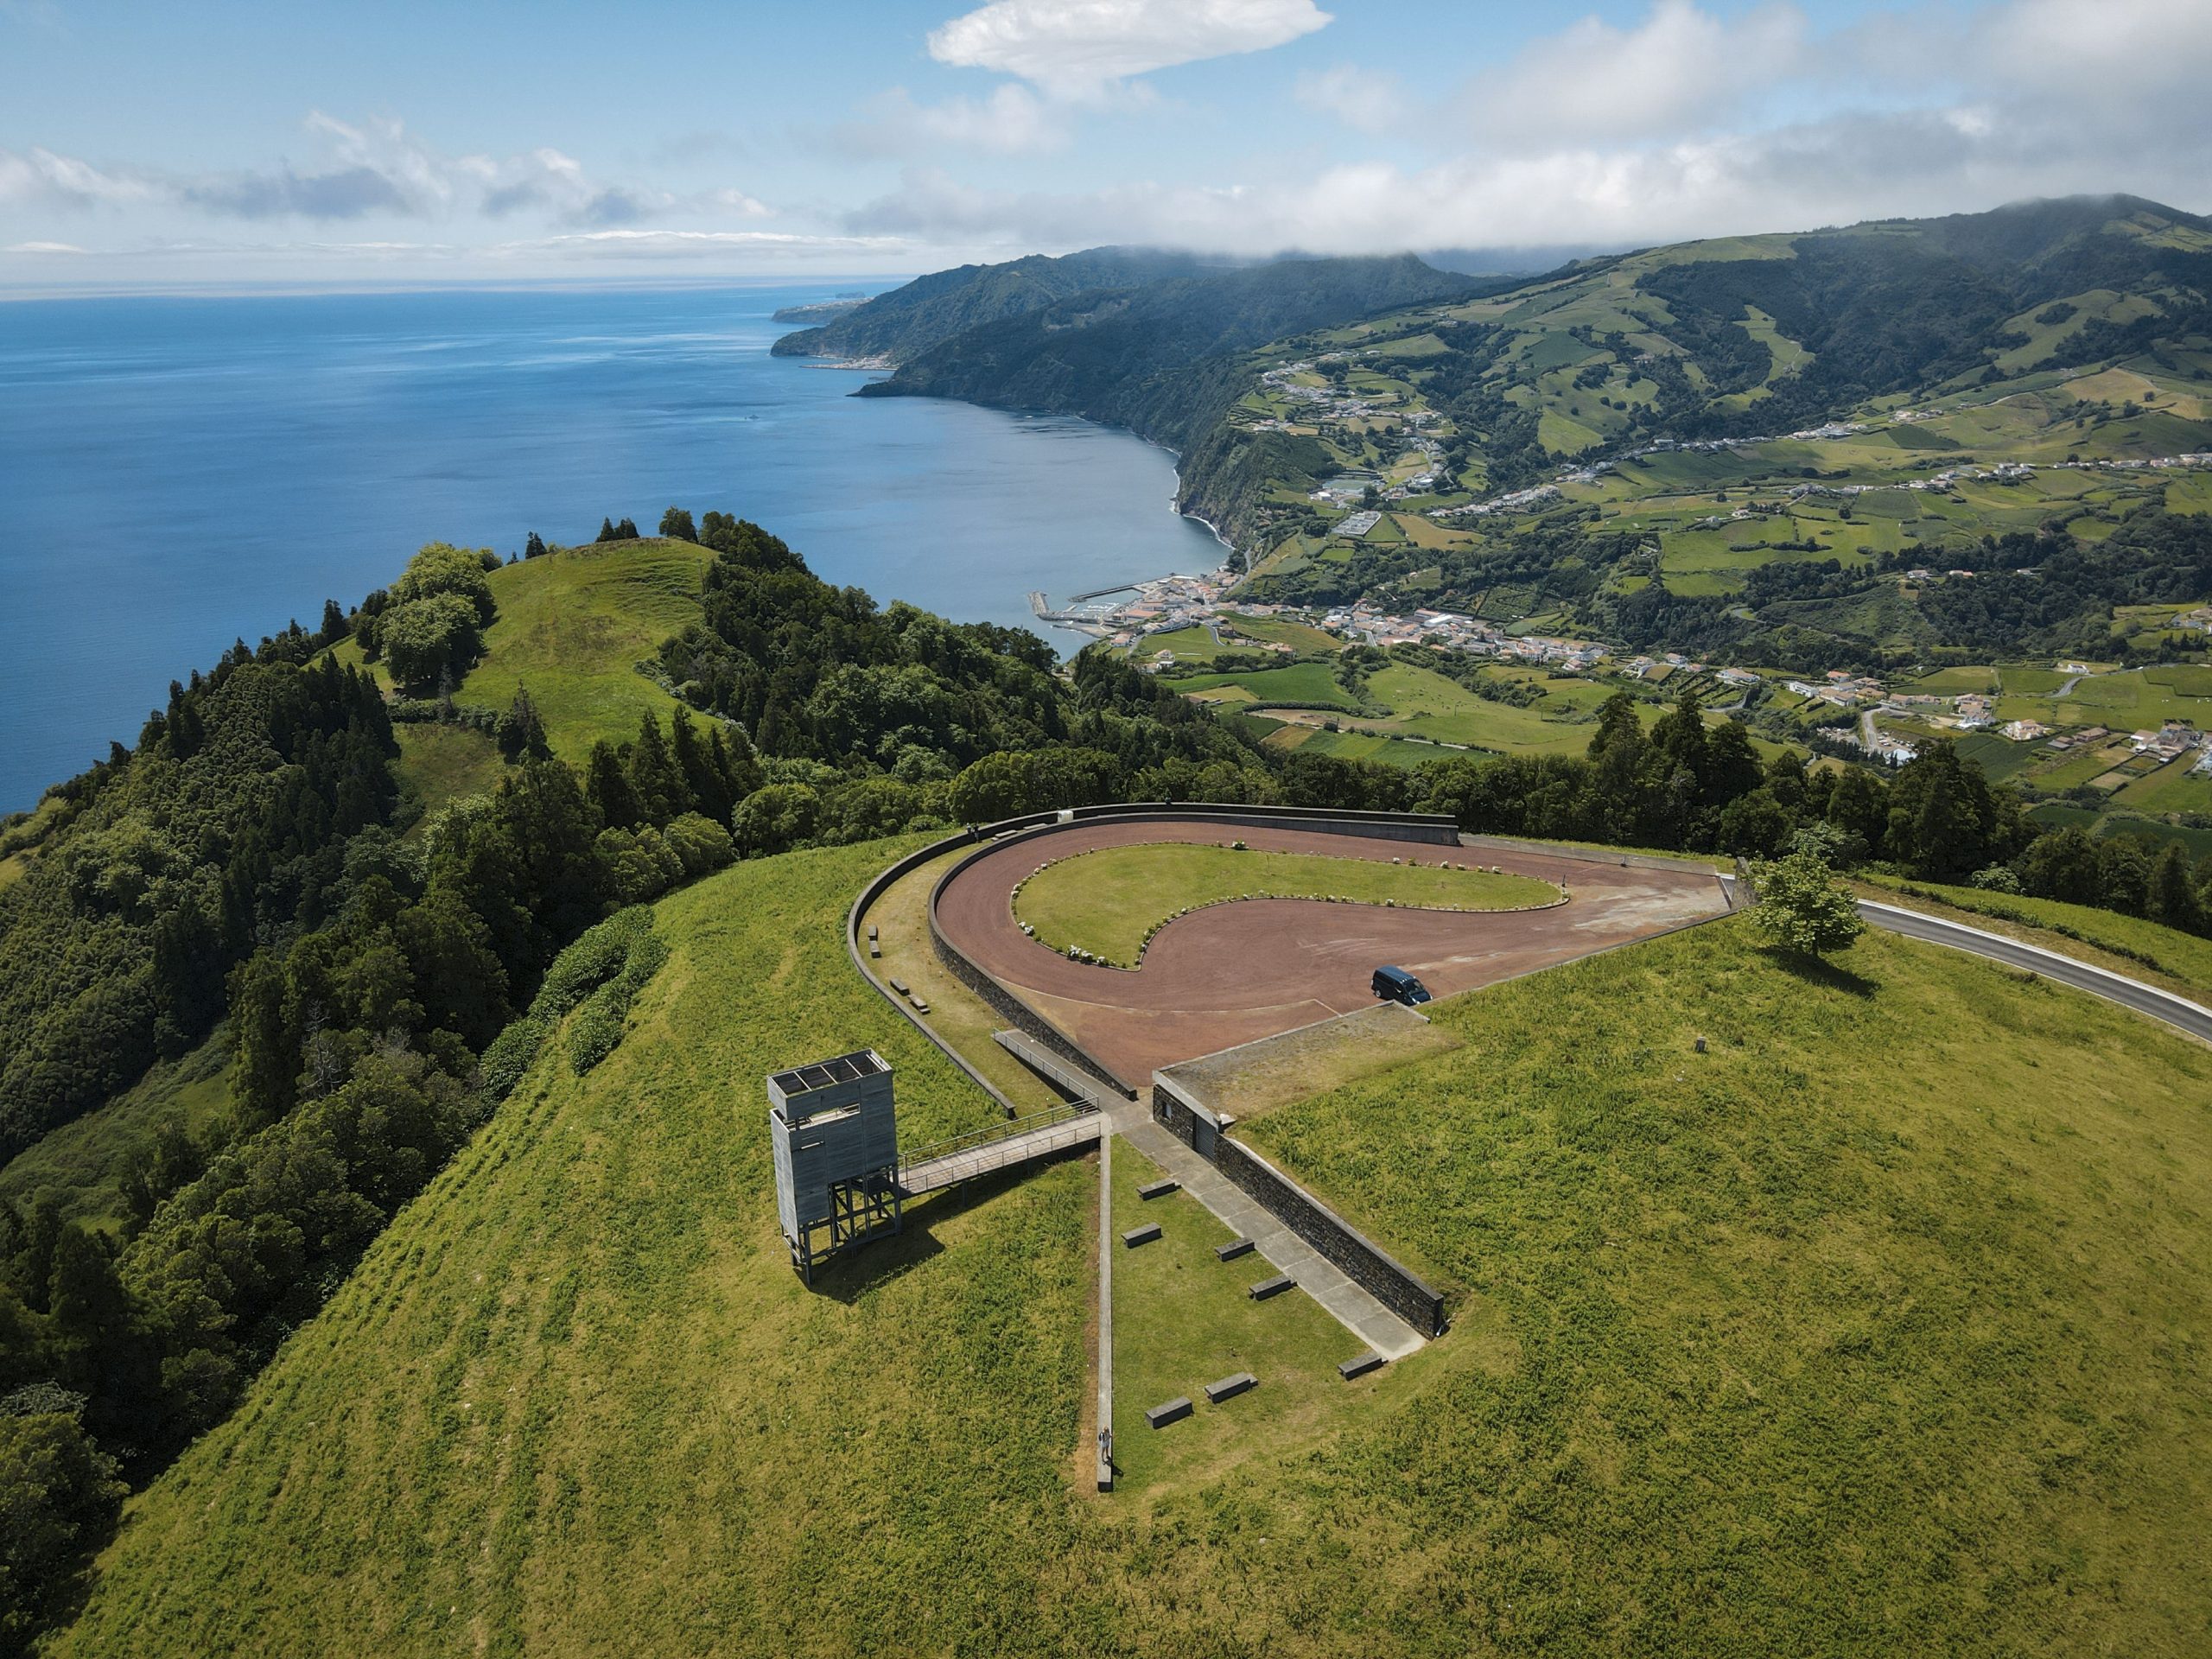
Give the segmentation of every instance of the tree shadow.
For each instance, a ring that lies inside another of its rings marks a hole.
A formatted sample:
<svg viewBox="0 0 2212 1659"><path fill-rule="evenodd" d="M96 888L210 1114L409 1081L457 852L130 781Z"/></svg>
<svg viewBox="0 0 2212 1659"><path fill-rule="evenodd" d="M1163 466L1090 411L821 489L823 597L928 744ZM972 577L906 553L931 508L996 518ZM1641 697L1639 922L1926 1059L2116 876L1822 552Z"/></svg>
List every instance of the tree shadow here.
<svg viewBox="0 0 2212 1659"><path fill-rule="evenodd" d="M1068 1154L1094 1152L1096 1147L1087 1144L1070 1148L1059 1158L1040 1159L1011 1169L995 1172L908 1202L903 1206L901 1231L873 1239L849 1253L815 1268L810 1289L849 1306L868 1292L913 1270L944 1249L931 1230L934 1225L963 1214L1014 1186L1050 1162L1064 1161Z"/></svg>
<svg viewBox="0 0 2212 1659"><path fill-rule="evenodd" d="M1829 959L1792 951L1776 946L1768 946L1765 954L1784 969L1807 983L1872 1001L1879 988L1878 983Z"/></svg>

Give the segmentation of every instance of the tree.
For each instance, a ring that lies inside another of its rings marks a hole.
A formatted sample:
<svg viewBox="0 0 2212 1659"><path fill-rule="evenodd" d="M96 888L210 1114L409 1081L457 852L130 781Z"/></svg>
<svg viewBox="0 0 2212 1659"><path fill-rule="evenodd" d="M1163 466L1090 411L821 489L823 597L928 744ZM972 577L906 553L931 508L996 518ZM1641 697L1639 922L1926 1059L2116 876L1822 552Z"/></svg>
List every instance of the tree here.
<svg viewBox="0 0 2212 1659"><path fill-rule="evenodd" d="M503 754L511 764L522 759L543 760L551 757L543 725L525 688L519 687L508 711L499 718L497 728L497 741Z"/></svg>
<svg viewBox="0 0 2212 1659"><path fill-rule="evenodd" d="M533 531L529 532L524 549L524 559L534 559L544 556L549 550L537 531Z"/></svg>
<svg viewBox="0 0 2212 1659"><path fill-rule="evenodd" d="M609 543L620 539L619 533L611 518L603 517L602 524L595 538L595 542L601 543Z"/></svg>
<svg viewBox="0 0 2212 1659"><path fill-rule="evenodd" d="M0 1648L21 1651L50 1612L76 1565L112 1531L127 1487L118 1477L118 1465L86 1435L77 1415L82 1401L54 1390L24 1390L0 1400ZM56 1403L60 1409L22 1409Z"/></svg>
<svg viewBox="0 0 2212 1659"><path fill-rule="evenodd" d="M2162 851L2152 869L2148 888L2146 911L2150 918L2164 925L2191 932L2204 931L2206 918L2194 885L2188 857L2180 842L2170 842Z"/></svg>
<svg viewBox="0 0 2212 1659"><path fill-rule="evenodd" d="M639 738L630 747L626 766L628 783L639 811L647 821L662 827L692 807L687 783L653 715L649 711L642 715Z"/></svg>
<svg viewBox="0 0 2212 1659"><path fill-rule="evenodd" d="M659 524L658 533L663 537L696 543L700 538L690 512L671 505L664 512Z"/></svg>
<svg viewBox="0 0 2212 1659"><path fill-rule="evenodd" d="M1753 868L1758 901L1753 912L1753 922L1770 943L1789 954L1816 958L1853 944L1865 927L1852 895L1835 881L1825 862L1808 854L1794 854Z"/></svg>
<svg viewBox="0 0 2212 1659"><path fill-rule="evenodd" d="M321 629L317 636L317 643L326 647L347 637L351 626L345 611L335 599L327 599L324 606Z"/></svg>
<svg viewBox="0 0 2212 1659"><path fill-rule="evenodd" d="M607 739L596 741L587 761L586 792L588 801L602 823L610 828L628 829L640 823L643 816L629 781L622 752Z"/></svg>
<svg viewBox="0 0 2212 1659"><path fill-rule="evenodd" d="M614 525L614 540L634 540L639 538L639 533L633 520L626 516Z"/></svg>
<svg viewBox="0 0 2212 1659"><path fill-rule="evenodd" d="M457 681L480 655L482 645L478 610L464 594L442 591L420 600L397 605L378 620L378 633L385 658L396 682L417 693L435 687L449 677Z"/></svg>

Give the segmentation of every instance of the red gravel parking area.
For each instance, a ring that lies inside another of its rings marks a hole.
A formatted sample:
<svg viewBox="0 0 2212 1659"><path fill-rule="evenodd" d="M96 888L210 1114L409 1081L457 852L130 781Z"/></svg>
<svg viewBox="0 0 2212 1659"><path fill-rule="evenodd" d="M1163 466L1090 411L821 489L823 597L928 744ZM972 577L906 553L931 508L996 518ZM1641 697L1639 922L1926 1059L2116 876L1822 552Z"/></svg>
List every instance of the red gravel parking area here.
<svg viewBox="0 0 2212 1659"><path fill-rule="evenodd" d="M1466 849L1364 836L1169 820L1070 825L1015 837L963 868L940 894L936 915L945 937L1004 986L1133 1088L1146 1085L1153 1070L1371 1005L1372 970L1384 963L1411 969L1440 998L1724 913L1727 906L1716 876L1699 868L1650 869L1528 853ZM1426 863L1477 862L1560 884L1569 896L1567 905L1524 912L1448 912L1284 899L1259 899L1210 906L1171 922L1150 940L1141 967L1133 971L1077 963L1023 935L1012 915L1014 884L1042 864L1098 849L1157 842L1226 842L1236 838L1261 849Z"/></svg>

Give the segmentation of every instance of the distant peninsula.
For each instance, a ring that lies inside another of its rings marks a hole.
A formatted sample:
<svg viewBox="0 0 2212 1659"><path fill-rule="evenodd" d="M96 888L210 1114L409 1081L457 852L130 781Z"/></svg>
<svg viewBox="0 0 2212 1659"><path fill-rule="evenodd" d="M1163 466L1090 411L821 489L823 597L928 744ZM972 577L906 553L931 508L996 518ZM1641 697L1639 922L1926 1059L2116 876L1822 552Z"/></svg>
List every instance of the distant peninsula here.
<svg viewBox="0 0 2212 1659"><path fill-rule="evenodd" d="M830 300L781 308L772 313L772 321L781 323L794 323L817 326L827 323L855 309L866 302L868 296L843 296Z"/></svg>

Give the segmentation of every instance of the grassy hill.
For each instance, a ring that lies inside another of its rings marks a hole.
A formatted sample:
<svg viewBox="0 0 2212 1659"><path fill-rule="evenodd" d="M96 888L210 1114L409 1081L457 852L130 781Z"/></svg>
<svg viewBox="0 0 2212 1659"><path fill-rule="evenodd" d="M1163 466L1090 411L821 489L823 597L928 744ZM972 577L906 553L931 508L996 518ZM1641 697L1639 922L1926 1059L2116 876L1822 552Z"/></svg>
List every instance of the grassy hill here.
<svg viewBox="0 0 2212 1659"><path fill-rule="evenodd" d="M665 722L677 702L634 666L652 658L663 641L700 619L702 575L713 556L706 548L681 540L649 538L558 549L539 558L505 565L487 575L499 613L485 635L486 653L455 690L456 702L505 710L526 687L545 725L549 744L559 758L581 765L596 741L632 740L646 712ZM401 772L429 806L495 787L505 768L490 738L463 728L404 724L396 730L402 748ZM359 649L348 641L335 649L341 660L359 664ZM390 677L378 664L378 680L389 689Z"/></svg>
<svg viewBox="0 0 2212 1659"><path fill-rule="evenodd" d="M2194 1649L2212 1612L2212 1578L2194 1543L2212 1471L2196 1345L2212 1301L2195 1221L2212 1203L2212 1056L2117 1009L1934 948L1872 938L1834 973L1792 974L1725 923L1439 1006L1465 1049L1267 1116L1262 1143L1451 1288L1454 1330L1368 1391L1319 1392L1272 1433L1162 1467L1148 1489L1098 1498L1081 1478L1096 1177L1079 1165L915 1206L906 1232L805 1291L780 1257L762 1117L763 1071L868 1042L896 1065L906 1132L922 1138L985 1122L987 1103L849 970L837 931L852 892L903 842L750 861L661 902L658 926L673 948L613 1057L582 1080L545 1060L264 1373L245 1403L137 1501L60 1653L1648 1653Z"/></svg>

